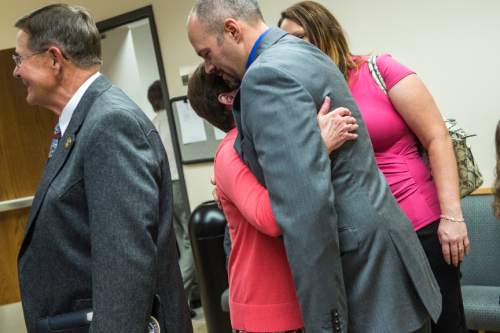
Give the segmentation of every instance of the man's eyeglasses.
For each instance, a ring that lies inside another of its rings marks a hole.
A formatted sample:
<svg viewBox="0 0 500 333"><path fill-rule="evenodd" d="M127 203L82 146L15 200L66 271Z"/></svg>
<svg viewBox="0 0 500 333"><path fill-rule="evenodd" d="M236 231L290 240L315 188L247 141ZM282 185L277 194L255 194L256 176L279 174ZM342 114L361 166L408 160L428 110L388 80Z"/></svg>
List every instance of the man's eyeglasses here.
<svg viewBox="0 0 500 333"><path fill-rule="evenodd" d="M32 53L33 54L23 55L13 54L12 57L13 60L16 66L16 67L20 67L23 61L24 60L33 56L41 54L46 52L48 50L43 50L43 51Z"/></svg>

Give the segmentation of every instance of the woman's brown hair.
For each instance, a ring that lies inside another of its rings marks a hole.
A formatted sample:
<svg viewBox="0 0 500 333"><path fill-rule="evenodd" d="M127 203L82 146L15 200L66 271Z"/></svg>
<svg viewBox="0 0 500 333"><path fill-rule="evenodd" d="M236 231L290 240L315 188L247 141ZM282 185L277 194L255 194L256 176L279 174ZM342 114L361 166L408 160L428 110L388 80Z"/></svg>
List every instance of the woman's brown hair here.
<svg viewBox="0 0 500 333"><path fill-rule="evenodd" d="M227 84L219 75L206 73L203 64L200 64L189 79L187 96L193 110L201 117L205 119L211 124L225 132L227 132L234 127L234 119L231 111L219 102L218 98L219 94L233 91L235 89Z"/></svg>
<svg viewBox="0 0 500 333"><path fill-rule="evenodd" d="M281 13L281 17L278 23L280 27L284 19L290 20L298 24L304 29L305 35L313 45L317 47L331 58L343 74L347 81L349 70L356 68L357 64L353 59L344 33L342 28L337 20L330 11L320 4L313 1L302 1L286 9Z"/></svg>

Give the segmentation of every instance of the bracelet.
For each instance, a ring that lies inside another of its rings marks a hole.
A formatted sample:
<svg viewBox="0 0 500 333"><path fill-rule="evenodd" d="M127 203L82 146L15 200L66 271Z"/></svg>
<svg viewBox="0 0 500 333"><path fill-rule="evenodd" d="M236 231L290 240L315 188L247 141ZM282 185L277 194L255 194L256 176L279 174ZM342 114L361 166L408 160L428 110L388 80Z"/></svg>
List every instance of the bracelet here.
<svg viewBox="0 0 500 333"><path fill-rule="evenodd" d="M459 218L455 218L445 215L440 215L440 218L451 222L465 222L465 221L462 217L461 219Z"/></svg>

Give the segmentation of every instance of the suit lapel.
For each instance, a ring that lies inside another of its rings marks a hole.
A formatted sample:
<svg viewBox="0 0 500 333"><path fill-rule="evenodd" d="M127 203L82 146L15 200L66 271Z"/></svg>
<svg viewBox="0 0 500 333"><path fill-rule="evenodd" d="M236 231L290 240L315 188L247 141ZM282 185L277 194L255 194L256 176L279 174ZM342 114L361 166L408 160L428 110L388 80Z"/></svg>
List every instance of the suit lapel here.
<svg viewBox="0 0 500 333"><path fill-rule="evenodd" d="M73 114L67 129L61 138L56 150L51 158L47 162L43 176L33 201L29 216L27 225L25 229L25 235L19 256L20 257L26 245L25 244L28 235L33 225L51 183L63 166L74 146L77 140L77 134L82 124L86 117L89 110L99 95L110 88L111 84L105 77L101 75L92 83L82 97Z"/></svg>

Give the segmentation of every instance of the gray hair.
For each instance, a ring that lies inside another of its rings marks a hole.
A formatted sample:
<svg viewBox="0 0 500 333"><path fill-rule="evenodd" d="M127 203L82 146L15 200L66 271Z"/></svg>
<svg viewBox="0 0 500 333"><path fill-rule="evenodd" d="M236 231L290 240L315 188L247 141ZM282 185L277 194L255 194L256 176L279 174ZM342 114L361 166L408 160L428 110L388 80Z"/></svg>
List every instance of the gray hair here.
<svg viewBox="0 0 500 333"><path fill-rule="evenodd" d="M227 18L234 18L249 23L253 23L264 20L260 9L257 0L197 0L194 5L190 13L190 17L194 16L206 25L207 29L215 33L219 37L223 35L224 29L223 21Z"/></svg>
<svg viewBox="0 0 500 333"><path fill-rule="evenodd" d="M83 68L87 68L93 65L102 64L101 54L100 35L93 18L85 8L78 6L63 4L53 4L34 11L24 16L17 20L14 26L28 34L28 47L35 52L42 52L53 46L57 46L66 58L70 59L76 66Z"/></svg>

